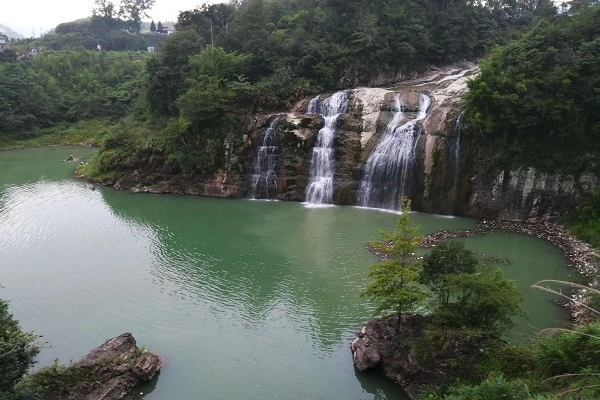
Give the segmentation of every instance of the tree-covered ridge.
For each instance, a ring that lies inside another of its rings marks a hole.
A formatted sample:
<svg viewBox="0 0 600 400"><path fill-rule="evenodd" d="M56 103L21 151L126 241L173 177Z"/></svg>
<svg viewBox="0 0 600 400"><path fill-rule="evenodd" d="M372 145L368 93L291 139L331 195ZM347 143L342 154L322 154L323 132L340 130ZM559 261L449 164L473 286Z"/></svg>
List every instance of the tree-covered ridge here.
<svg viewBox="0 0 600 400"><path fill-rule="evenodd" d="M492 46L516 28L527 25L536 13L542 12L548 4L541 3L493 1L487 2L400 0L354 0L350 1L330 0L245 0L238 8L233 4L206 5L199 9L180 13L177 29L194 29L201 35L205 43L219 45L230 51L236 51L253 55L249 75L251 79L270 74L289 74L308 79L317 87L324 89L356 85L368 81L381 73L406 74L432 64L438 64L480 57Z"/></svg>
<svg viewBox="0 0 600 400"><path fill-rule="evenodd" d="M589 6L541 20L530 30L519 39L496 49L481 64L481 75L469 83L470 91L467 96L469 122L474 133L482 135L481 142L487 148L495 148L492 164L502 168L535 167L547 172L580 173L586 171L598 172L600 154L600 6Z"/></svg>
<svg viewBox="0 0 600 400"><path fill-rule="evenodd" d="M143 72L147 55L123 52L62 51L60 52L45 52L32 59L21 61L6 59L0 63L0 139L8 139L25 134L31 134L36 128L49 126L63 122L74 122L85 118L108 116L123 116L128 112L129 106L140 96L140 89L143 83Z"/></svg>

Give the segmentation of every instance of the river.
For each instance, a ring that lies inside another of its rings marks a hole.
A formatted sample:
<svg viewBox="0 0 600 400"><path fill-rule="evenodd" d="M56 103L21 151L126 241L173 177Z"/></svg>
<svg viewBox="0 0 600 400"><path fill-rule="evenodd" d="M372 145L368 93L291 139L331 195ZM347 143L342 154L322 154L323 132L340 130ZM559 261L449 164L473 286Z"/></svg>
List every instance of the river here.
<svg viewBox="0 0 600 400"><path fill-rule="evenodd" d="M146 399L345 399L405 399L398 387L374 374L355 374L348 345L356 332L370 316L372 308L358 294L368 284L368 266L377 260L365 249L368 242L378 238L377 230L393 230L398 217L393 213L350 207L306 208L301 203L214 199L190 196L132 194L98 186L72 178L76 163L59 162L70 154L90 156L92 149L43 148L0 152L0 297L11 301L10 307L24 329L36 331L50 344L38 357L40 366L76 360L107 339L130 330L141 345L162 356L165 364L156 384L142 389ZM466 238L467 247L491 257L509 258L510 264L501 266L525 290L527 319L520 320L513 335L531 335L535 330L560 325L567 318L564 310L550 302L548 294L529 290L531 283L544 278L565 279L570 275L561 251L541 239L506 233L494 233L481 238ZM414 213L410 217L426 234L441 229L473 228L475 220Z"/></svg>

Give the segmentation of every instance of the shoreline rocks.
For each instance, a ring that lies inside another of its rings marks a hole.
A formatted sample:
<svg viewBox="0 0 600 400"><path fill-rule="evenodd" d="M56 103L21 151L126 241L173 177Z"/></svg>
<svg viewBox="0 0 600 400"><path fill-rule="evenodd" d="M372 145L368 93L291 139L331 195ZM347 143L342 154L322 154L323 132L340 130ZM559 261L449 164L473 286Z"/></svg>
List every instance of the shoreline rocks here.
<svg viewBox="0 0 600 400"><path fill-rule="evenodd" d="M57 388L49 388L45 394L45 398L56 400L132 400L136 394L136 386L153 380L160 370L162 362L158 356L138 347L134 338L131 333L125 333L107 341L98 347L92 350L78 362L68 367L63 375L64 382Z"/></svg>
<svg viewBox="0 0 600 400"><path fill-rule="evenodd" d="M369 321L357 334L357 338L352 342L351 349L355 368L360 371L371 369L378 369L389 379L399 384L410 398L415 398L418 392L427 386L431 386L441 382L446 375L443 363L423 365L417 359L415 355L414 340L421 336L424 329L430 321L428 317L417 314L407 313L402 315L399 335L395 330L399 315L394 314L384 318L377 318Z"/></svg>

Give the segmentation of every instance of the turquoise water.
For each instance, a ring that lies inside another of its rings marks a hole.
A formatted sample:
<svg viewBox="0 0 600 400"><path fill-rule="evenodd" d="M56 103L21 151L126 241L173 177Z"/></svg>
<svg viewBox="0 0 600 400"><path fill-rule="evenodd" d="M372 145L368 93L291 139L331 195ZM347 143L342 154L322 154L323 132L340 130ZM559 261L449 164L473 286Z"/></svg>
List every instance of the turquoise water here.
<svg viewBox="0 0 600 400"><path fill-rule="evenodd" d="M358 296L368 282L368 266L377 260L365 249L368 242L377 239L377 229L392 230L396 223L396 214L350 207L307 209L300 203L218 199L170 195L135 195L72 179L75 164L58 162L70 153L83 157L92 153L87 149L46 148L0 152L0 284L0 297L11 301L11 308L25 329L37 331L53 346L41 352L39 365L76 360L106 339L130 330L139 343L164 358L164 367L157 383L143 389L147 399L189 399L209 398L237 399L405 399L398 387L375 374L355 374L348 345L357 331L370 316L372 307ZM550 302L547 294L529 291L529 286L539 278L567 278L566 262L559 250L542 240L513 234L500 233L465 240L470 249L492 256L508 257L513 263L503 267L526 290L528 319L519 323L519 333L560 324L566 318L563 310ZM428 233L441 229L462 229L474 226L475 220L413 213L410 219Z"/></svg>

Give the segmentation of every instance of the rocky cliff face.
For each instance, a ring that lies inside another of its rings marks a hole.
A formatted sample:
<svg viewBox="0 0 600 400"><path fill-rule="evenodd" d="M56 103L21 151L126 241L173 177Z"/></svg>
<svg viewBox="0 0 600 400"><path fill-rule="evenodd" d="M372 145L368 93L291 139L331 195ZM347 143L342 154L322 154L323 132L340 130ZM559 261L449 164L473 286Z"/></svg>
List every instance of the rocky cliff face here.
<svg viewBox="0 0 600 400"><path fill-rule="evenodd" d="M359 188L365 172L365 164L382 137L386 127L392 118L394 96L401 95L405 122L417 116L420 94L425 94L432 100L424 118L418 121L415 131L417 136L413 165L404 193L412 200L414 209L426 212L512 220L546 221L563 214L580 204L583 193L599 186L598 177L587 175L579 177L544 174L532 168L500 171L487 168L470 153L468 139L462 137L461 99L467 89L467 80L478 72L474 64L462 64L439 70L433 70L420 78L388 88L359 88L348 91L350 102L347 114L341 117L336 135L335 154L336 170L334 184L334 203L339 204L356 204ZM278 173L278 199L302 201L309 176L310 153L323 122L319 116L304 115L308 99L287 114L280 133L282 144L281 164Z"/></svg>
<svg viewBox="0 0 600 400"><path fill-rule="evenodd" d="M583 193L599 186L598 177L587 175L579 177L544 174L531 168L501 171L487 168L470 149L468 138L463 137L461 116L461 98L467 90L467 82L477 71L476 65L465 63L440 69L434 69L419 77L387 88L356 88L347 91L348 103L347 111L337 121L334 143L334 203L345 205L360 204L367 163L384 136L412 121L414 148L401 157L410 157L408 164L403 160L402 194L410 198L415 210L433 213L513 220L546 221L563 214L580 204ZM281 200L304 201L310 176L311 153L324 122L323 116L306 114L310 99L304 99L287 112L274 115L257 115L250 119L246 132L238 132L227 140L227 163L223 169L212 175L193 173L186 175L173 175L168 171L136 171L114 183L115 187L140 192L165 193L186 193L220 197L257 197L252 185L257 176L255 167L265 146L263 132L276 124L278 149L269 149L269 154L274 155L273 170L261 176L269 176L269 185L276 184L273 197ZM374 183L385 193L394 182L382 182L380 178ZM422 116L423 96L431 102ZM331 95L323 93L321 100ZM391 122L399 124L390 128ZM398 98L402 106L398 110Z"/></svg>
<svg viewBox="0 0 600 400"><path fill-rule="evenodd" d="M598 177L588 174L577 177L542 173L533 168L499 171L495 170L477 170L466 186L471 186L465 189L468 197L464 202L457 205L458 212L468 215L517 221L545 221L552 220L574 209L581 203L582 197L585 193L598 187Z"/></svg>

